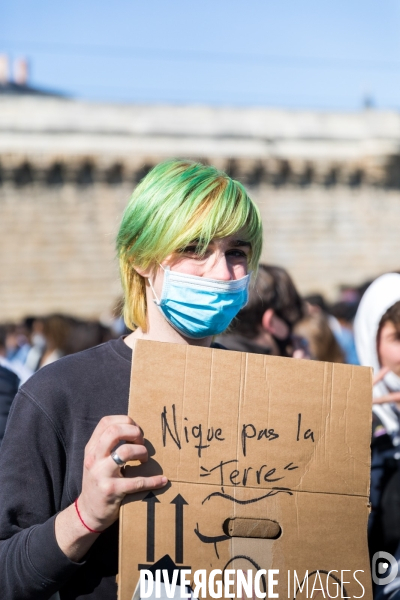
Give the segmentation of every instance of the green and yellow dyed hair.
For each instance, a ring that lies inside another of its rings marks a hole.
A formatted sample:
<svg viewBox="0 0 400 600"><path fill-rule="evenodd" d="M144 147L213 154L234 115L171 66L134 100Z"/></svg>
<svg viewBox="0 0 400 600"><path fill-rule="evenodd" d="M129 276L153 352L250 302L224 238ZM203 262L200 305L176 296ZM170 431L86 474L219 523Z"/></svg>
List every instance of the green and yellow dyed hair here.
<svg viewBox="0 0 400 600"><path fill-rule="evenodd" d="M147 268L153 264L161 263L166 257L196 240L200 252L205 251L211 239L225 237L240 231L241 239L251 243L249 269L256 270L261 253L262 243L262 226L259 211L242 185L214 167L190 161L171 160L156 165L146 176L135 189L124 212L117 239L117 246L124 297L124 319L129 328L134 329L139 326L146 332L146 303L145 280L133 267Z"/></svg>

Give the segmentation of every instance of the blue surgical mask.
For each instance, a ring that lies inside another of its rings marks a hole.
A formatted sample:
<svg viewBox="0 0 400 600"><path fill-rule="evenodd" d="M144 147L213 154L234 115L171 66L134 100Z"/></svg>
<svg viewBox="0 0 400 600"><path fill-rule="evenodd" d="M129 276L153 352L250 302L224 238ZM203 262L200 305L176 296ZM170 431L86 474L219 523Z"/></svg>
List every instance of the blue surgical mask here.
<svg viewBox="0 0 400 600"><path fill-rule="evenodd" d="M247 303L250 274L238 280L221 281L182 273L163 268L164 272L164 279L161 297L159 300L149 279L149 283L155 297L154 301L170 324L183 335L190 338L198 339L219 334L226 329L242 307Z"/></svg>

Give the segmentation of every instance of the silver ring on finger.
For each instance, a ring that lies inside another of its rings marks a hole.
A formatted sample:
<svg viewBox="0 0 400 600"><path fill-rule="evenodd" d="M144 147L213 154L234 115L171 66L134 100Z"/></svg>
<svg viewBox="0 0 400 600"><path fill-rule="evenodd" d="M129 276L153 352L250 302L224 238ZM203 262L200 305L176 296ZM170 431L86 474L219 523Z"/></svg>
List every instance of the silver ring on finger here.
<svg viewBox="0 0 400 600"><path fill-rule="evenodd" d="M115 451L111 453L111 457L118 467L124 467L126 463L126 461L122 460L116 451Z"/></svg>

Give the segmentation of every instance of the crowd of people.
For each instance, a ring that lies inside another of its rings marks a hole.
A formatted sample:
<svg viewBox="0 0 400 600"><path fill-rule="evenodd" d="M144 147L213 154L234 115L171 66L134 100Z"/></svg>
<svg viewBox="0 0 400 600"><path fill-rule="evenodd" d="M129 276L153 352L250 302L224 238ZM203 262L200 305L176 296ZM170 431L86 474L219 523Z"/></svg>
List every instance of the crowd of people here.
<svg viewBox="0 0 400 600"><path fill-rule="evenodd" d="M359 302L371 281L358 287L342 289L338 302L329 303L321 293L302 297L296 288L289 274L284 268L272 265L260 264L256 280L250 287L248 302L224 333L216 337L216 341L231 350L360 365L355 346L353 325ZM28 316L21 321L0 323L0 365L15 373L21 385L36 371L60 358L98 345L128 332L122 316L122 301L118 299L110 317L105 320L87 320L69 315L55 313L44 316Z"/></svg>
<svg viewBox="0 0 400 600"><path fill-rule="evenodd" d="M32 374L64 357L101 345L96 366L87 352L84 358L63 362L65 370L50 368L30 386L25 395L32 399L43 388L44 398L65 373L66 394L75 388L77 376L86 360L88 384L100 377L100 368L111 369L113 360L119 355L124 373L123 381L113 371L109 380L126 395L129 376L129 349L138 337L180 343L184 340L234 350L287 357L372 366L374 370L371 497L372 510L369 528L370 552L387 551L400 558L400 394L400 273L385 274L360 286L343 288L337 301L331 304L320 294L301 296L287 271L281 267L256 263L261 250L262 231L258 212L239 184L209 167L187 163L170 163L155 168L144 180L128 206L117 242L120 255L122 281L125 293L124 320L120 306L108 324L58 314L25 318L21 323L6 323L0 326L0 444L3 436L12 401L20 386L28 381ZM61 587L67 581L56 569L72 577L74 589L85 585L73 575L93 541L78 532L74 543L69 541L68 523L72 523L75 513L60 487L60 500L51 500L38 521L46 528L45 520L61 510L55 522L57 543L65 555L54 562L54 573L49 566L49 589L60 589L52 584L52 576ZM109 537L114 544L117 535L114 525L121 498L103 503L95 516L88 508L90 474L84 474L83 493L78 481L81 472L78 468L76 479L76 511L87 530L97 535L111 525ZM113 470L130 458L140 456L143 441L134 424L118 419L112 427L121 429L120 439L133 439L132 443L122 442L122 448L131 447L131 455L111 454ZM178 195L182 185L193 204L185 215L187 232L183 230L177 215L183 204L175 206L162 193L174 185ZM209 196L200 191L202 182L212 189L213 214L202 216L201 230L196 220L190 221L190 214L200 215L199 206L208 206ZM392 600L400 590L400 583L397 579L379 592ZM107 428L95 410L99 423L91 439L105 435ZM10 530L15 538L30 522L28 516L25 524L14 522ZM227 220L225 212L230 201L235 220ZM177 223L173 238L162 228ZM159 222L150 213L145 223L146 210L160 211ZM159 265L155 278L149 267L150 259ZM220 319L224 311L231 322L227 330ZM162 479L148 483L149 489L164 486ZM138 214L143 218L143 231L135 230ZM256 278L251 284L247 271L255 266ZM60 432L54 438L54 453L59 452ZM183 239L185 247L176 256L172 252ZM201 232L205 248L199 252L197 241ZM203 282L201 302L197 297L200 278ZM90 527L83 521L77 505L78 494L82 512ZM135 250L138 260L133 269L131 258ZM209 315L219 289L218 305ZM93 551L91 556L94 562L103 560ZM21 414L21 400L12 411ZM38 417L36 408L32 408L32 422ZM125 324L137 326L132 334ZM152 190L151 206L146 185ZM201 303L210 302L206 313ZM98 573L91 574L98 586ZM48 485L48 471L42 474ZM237 240L237 230L245 237ZM110 449L117 439L107 442ZM105 507L113 505L112 515ZM154 189L160 196L154 200ZM104 391L99 387L99 399ZM54 412L53 422L59 418Z"/></svg>
<svg viewBox="0 0 400 600"><path fill-rule="evenodd" d="M108 319L106 324L95 320L85 320L62 314L53 314L37 317L30 316L17 323L6 323L0 324L0 445L4 435L7 418L12 401L19 387L23 384L38 370L62 357L79 352L103 343L127 332L122 318L117 312ZM116 308L121 305L120 301Z"/></svg>

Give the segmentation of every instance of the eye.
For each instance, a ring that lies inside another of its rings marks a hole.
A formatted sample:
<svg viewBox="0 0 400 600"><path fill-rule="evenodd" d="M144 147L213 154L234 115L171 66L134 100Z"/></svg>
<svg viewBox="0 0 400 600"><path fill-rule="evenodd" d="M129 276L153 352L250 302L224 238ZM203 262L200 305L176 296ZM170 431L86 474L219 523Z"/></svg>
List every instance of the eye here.
<svg viewBox="0 0 400 600"><path fill-rule="evenodd" d="M229 256L237 257L239 258L243 258L247 259L248 257L247 253L243 250L237 249L231 249L233 250L229 250L226 254Z"/></svg>

